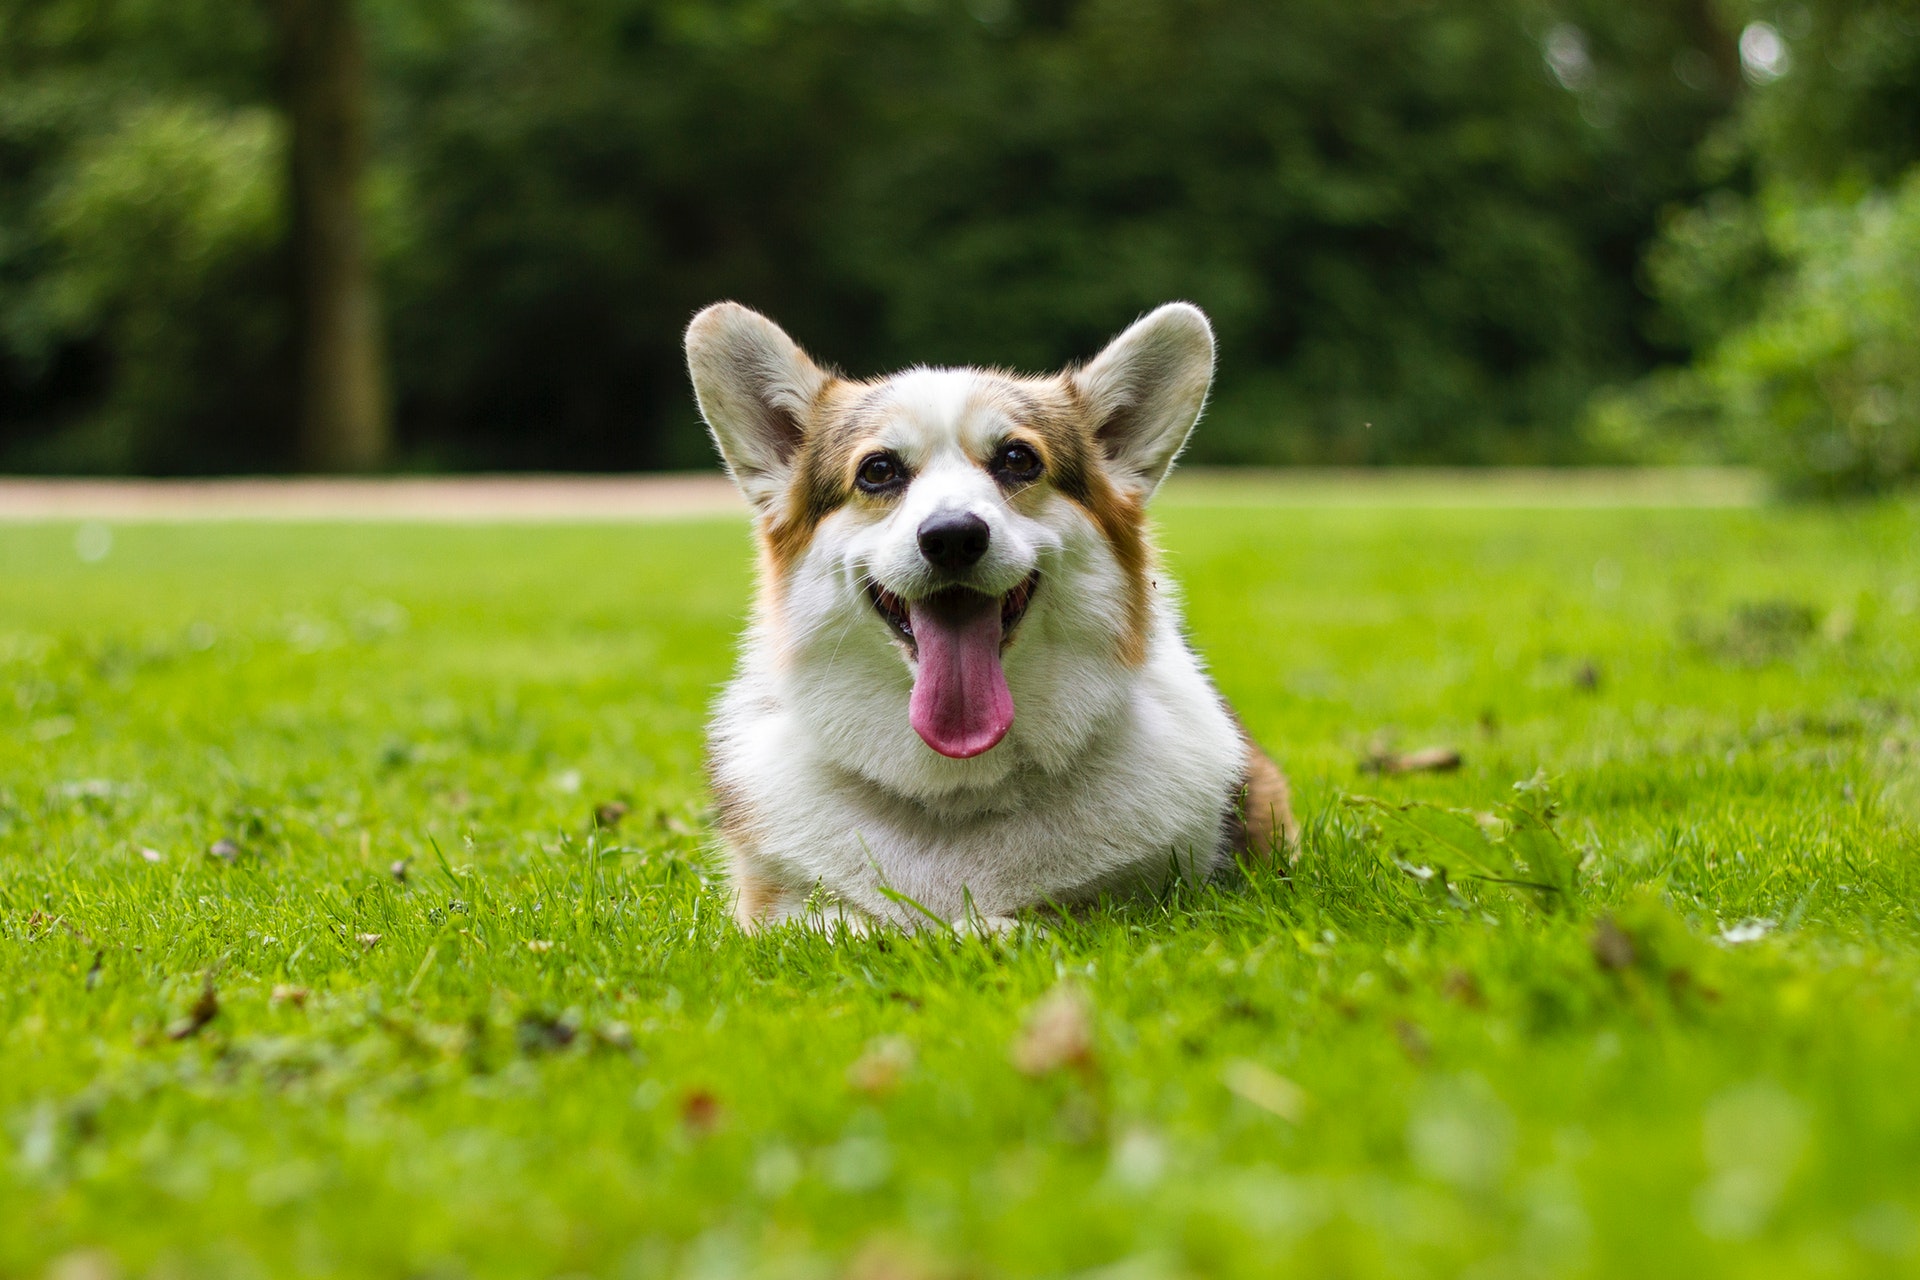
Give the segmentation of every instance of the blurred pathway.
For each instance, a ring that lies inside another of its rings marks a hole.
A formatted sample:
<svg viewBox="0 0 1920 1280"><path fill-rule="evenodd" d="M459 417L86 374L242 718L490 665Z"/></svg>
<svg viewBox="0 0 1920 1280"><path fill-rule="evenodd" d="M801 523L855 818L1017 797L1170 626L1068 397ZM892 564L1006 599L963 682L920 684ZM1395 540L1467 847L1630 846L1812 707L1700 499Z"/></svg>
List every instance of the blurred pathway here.
<svg viewBox="0 0 1920 1280"><path fill-rule="evenodd" d="M745 506L725 476L714 473L631 476L544 475L368 478L267 478L164 480L0 478L0 520L212 520L526 522L625 521L744 514Z"/></svg>
<svg viewBox="0 0 1920 1280"><path fill-rule="evenodd" d="M718 472L611 476L532 475L435 477L146 480L0 478L0 521L91 520L150 521L204 520L526 522L638 521L743 515L744 503ZM1194 506L1271 505L1441 507L1722 507L1754 505L1765 497L1765 484L1754 473L1733 469L1438 469L1262 471L1192 468L1176 473L1161 501Z"/></svg>

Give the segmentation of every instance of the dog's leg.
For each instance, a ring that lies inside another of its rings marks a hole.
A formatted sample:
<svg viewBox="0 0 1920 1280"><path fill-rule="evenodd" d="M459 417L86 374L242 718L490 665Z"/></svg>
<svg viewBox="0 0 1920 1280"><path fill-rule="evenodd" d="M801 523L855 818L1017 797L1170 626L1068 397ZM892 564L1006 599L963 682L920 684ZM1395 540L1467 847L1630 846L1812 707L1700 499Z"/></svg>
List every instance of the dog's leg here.
<svg viewBox="0 0 1920 1280"><path fill-rule="evenodd" d="M750 932L778 919L783 889L779 884L756 873L736 855L732 860L730 881L734 891L734 917L741 928Z"/></svg>
<svg viewBox="0 0 1920 1280"><path fill-rule="evenodd" d="M1251 862L1270 865L1278 859L1290 864L1300 856L1299 830L1291 808L1289 783L1282 772L1254 741L1235 715L1244 747L1243 780L1236 799L1236 811L1232 816L1232 848L1236 855Z"/></svg>
<svg viewBox="0 0 1920 1280"><path fill-rule="evenodd" d="M1009 936L1025 926L1043 935L1046 931L1040 926L1027 923L1013 916L969 914L953 921L952 927L955 934L962 936L975 936L985 938L999 938Z"/></svg>
<svg viewBox="0 0 1920 1280"><path fill-rule="evenodd" d="M734 918L743 931L751 933L776 925L795 924L831 936L865 937L876 930L877 922L867 913L843 903L823 891L803 892L763 875L736 855L732 861L729 878L734 891Z"/></svg>

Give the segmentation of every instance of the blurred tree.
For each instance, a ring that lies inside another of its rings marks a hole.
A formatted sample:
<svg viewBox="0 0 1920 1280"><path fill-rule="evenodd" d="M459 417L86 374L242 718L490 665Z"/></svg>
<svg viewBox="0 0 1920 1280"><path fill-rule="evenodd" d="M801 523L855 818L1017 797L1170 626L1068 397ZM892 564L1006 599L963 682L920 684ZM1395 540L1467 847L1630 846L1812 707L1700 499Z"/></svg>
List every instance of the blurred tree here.
<svg viewBox="0 0 1920 1280"><path fill-rule="evenodd" d="M642 465L704 461L670 336L699 303L730 294L771 310L821 353L864 373L912 360L983 360L1039 369L1083 355L1147 306L1188 296L1213 312L1224 337L1223 381L1198 458L1241 461L1538 460L1571 457L1580 442L1567 429L1591 385L1649 362L1634 272L1659 208L1696 189L1691 154L1734 90L1713 56L1696 51L1685 15L1660 5L1505 3L1465 10L1408 0L1258 4L1235 0L1078 0L1074 3L830 0L804 6L585 0L539 8L479 0L444 9L435 40L415 14L389 31L392 145L418 195L406 259L396 262L395 317L411 379L401 415L447 458L484 454L549 465L585 456Z"/></svg>
<svg viewBox="0 0 1920 1280"><path fill-rule="evenodd" d="M1640 372L1679 340L1650 327L1635 274L1661 208L1699 192L1696 147L1736 94L1730 39L1705 0L1667 5L1596 0L1492 0L1468 7L1390 0L810 0L360 0L373 106L364 234L384 287L399 458L408 465L580 467L703 465L710 461L680 371L678 333L695 307L725 295L767 308L824 357L866 373L914 360L976 360L1042 368L1084 355L1148 305L1188 296L1216 316L1223 341L1222 382L1196 457L1219 461L1561 460L1586 446L1568 427L1592 385ZM90 137L113 132L137 103L189 104L236 127L279 98L272 24L213 0L0 0L0 63L20 73L0 82L0 169L21 179L0 193L0 460L12 465L179 468L285 465L295 457L246 385L294 401L286 348L259 347L272 326L248 321L226 364L180 358L173 399L146 399L121 314L171 314L207 353L242 315L293 325L274 272L320 234L302 200L261 205L268 235L203 237L169 288L128 274L110 304L51 323L46 286L81 261L118 261L99 238L125 234L96 219L55 233L55 202ZM291 138L263 134L258 163L302 166L298 118ZM377 404L377 374L327 379L358 405ZM119 404L115 450L79 447Z"/></svg>
<svg viewBox="0 0 1920 1280"><path fill-rule="evenodd" d="M267 32L248 7L207 0L0 0L0 463L39 470L184 472L282 467L292 460L284 423L283 214L277 171L282 151L277 120L256 105L266 98Z"/></svg>
<svg viewBox="0 0 1920 1280"><path fill-rule="evenodd" d="M377 290L363 220L363 177L367 162L368 91L364 50L354 0L270 0L279 35L281 92L289 127L288 164L294 282L295 396L301 462L317 470L367 470L387 462L391 445Z"/></svg>

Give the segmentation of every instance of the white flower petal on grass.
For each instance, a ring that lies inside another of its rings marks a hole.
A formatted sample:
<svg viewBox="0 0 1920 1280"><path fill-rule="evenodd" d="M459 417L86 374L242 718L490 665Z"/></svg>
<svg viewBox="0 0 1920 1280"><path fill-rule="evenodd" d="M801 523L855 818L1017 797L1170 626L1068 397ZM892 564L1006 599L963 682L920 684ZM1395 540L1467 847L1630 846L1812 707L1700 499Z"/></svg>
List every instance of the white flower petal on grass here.
<svg viewBox="0 0 1920 1280"><path fill-rule="evenodd" d="M1777 927L1777 922L1769 918L1750 918L1734 924L1723 926L1719 933L1719 940L1726 944L1735 945L1757 941L1763 938Z"/></svg>

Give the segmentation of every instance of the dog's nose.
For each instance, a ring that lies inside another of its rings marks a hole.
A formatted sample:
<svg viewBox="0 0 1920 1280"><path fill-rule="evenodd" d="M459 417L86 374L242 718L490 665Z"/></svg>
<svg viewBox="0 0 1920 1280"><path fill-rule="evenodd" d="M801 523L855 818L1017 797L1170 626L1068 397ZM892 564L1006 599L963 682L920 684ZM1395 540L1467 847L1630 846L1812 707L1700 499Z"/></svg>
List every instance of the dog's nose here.
<svg viewBox="0 0 1920 1280"><path fill-rule="evenodd" d="M976 515L962 513L933 515L919 527L917 535L919 548L927 561L937 568L949 571L960 571L971 567L981 559L989 546L990 532L987 523Z"/></svg>

